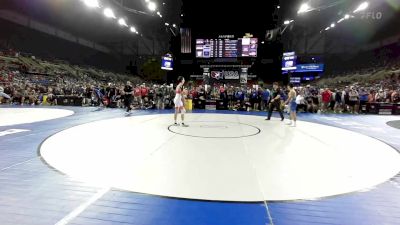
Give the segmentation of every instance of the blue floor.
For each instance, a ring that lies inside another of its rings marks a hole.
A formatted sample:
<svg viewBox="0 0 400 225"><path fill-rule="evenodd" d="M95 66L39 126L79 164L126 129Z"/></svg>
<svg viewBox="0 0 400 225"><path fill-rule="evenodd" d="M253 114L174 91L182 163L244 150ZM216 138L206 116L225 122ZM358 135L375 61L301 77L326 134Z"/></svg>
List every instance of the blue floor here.
<svg viewBox="0 0 400 225"><path fill-rule="evenodd" d="M321 199L304 201L286 202L236 203L182 200L133 193L112 189L78 215L64 224L85 225L112 225L116 224L149 225L263 225L271 224L280 225L303 225L324 224L347 225L400 225L400 175L385 183L360 192ZM0 127L0 131L11 129L26 129L30 131L0 137L0 225L23 225L27 224L48 225L55 224L61 220L100 191L99 187L95 188L74 180L52 169L45 164L38 155L38 149L43 141L51 135L62 130L81 124L99 120L124 116L123 111L110 109L100 110L93 108L63 108L75 111L73 116L42 122L5 127ZM348 129L379 139L400 151L400 130L387 126L386 122L397 118L390 116L363 116L302 114L298 117L302 120ZM142 111L136 112L131 116L148 114L169 113L171 111ZM265 113L252 113L244 112L245 114L265 116ZM214 113L238 113L238 112L218 112ZM206 111L199 111L195 113L201 113Z"/></svg>

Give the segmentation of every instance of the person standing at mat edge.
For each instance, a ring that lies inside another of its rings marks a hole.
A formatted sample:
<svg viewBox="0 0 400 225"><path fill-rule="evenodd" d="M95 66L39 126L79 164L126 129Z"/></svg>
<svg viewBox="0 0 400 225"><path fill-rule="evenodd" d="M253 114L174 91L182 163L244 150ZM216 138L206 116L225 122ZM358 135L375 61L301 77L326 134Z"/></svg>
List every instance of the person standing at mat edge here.
<svg viewBox="0 0 400 225"><path fill-rule="evenodd" d="M179 112L181 115L182 125L183 127L187 127L189 126L184 123L184 115L186 112L183 102L183 96L182 94L183 90L183 86L185 82L185 79L181 76L179 76L178 79L178 84L176 88L175 96L174 101L175 108L174 121L175 121L174 125L177 126L178 126L177 120L178 114Z"/></svg>
<svg viewBox="0 0 400 225"><path fill-rule="evenodd" d="M281 107L281 95L282 97L281 90L277 82L274 82L273 84L273 88L271 98L269 105L268 118L265 120L270 120L272 115L273 109L276 108L279 113L281 117L281 121L285 120L284 119L284 118Z"/></svg>
<svg viewBox="0 0 400 225"><path fill-rule="evenodd" d="M293 84L290 84L287 86L289 90L288 98L285 105L287 105L289 106L290 116L290 122L286 125L292 125L290 126L296 127L297 116L296 115L297 106L296 99L297 95L295 90L294 89Z"/></svg>
<svg viewBox="0 0 400 225"><path fill-rule="evenodd" d="M126 109L126 114L130 114L130 112L132 109L132 101L133 95L132 97L133 92L133 88L130 81L127 81L126 86L124 88L124 102Z"/></svg>

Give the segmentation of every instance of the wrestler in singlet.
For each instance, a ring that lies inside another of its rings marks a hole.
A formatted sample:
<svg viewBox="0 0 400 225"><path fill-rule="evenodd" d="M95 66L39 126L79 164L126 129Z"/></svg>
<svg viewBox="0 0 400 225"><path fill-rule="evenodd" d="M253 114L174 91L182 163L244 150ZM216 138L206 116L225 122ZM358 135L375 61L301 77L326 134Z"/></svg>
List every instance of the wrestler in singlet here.
<svg viewBox="0 0 400 225"><path fill-rule="evenodd" d="M174 121L175 121L174 125L176 126L178 125L177 120L177 116L179 112L181 115L182 125L183 127L187 127L187 126L184 122L184 115L186 111L184 107L182 92L183 92L183 86L185 82L185 80L184 78L180 76L178 79L178 84L175 92L175 96L174 100L175 108Z"/></svg>

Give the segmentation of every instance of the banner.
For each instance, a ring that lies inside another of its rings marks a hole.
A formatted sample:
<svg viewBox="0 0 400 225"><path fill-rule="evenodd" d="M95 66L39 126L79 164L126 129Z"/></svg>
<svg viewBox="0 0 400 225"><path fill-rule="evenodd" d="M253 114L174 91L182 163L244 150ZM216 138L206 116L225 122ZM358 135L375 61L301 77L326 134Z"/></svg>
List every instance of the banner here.
<svg viewBox="0 0 400 225"><path fill-rule="evenodd" d="M239 80L240 77L239 72L240 71L222 71L224 79L229 80Z"/></svg>
<svg viewBox="0 0 400 225"><path fill-rule="evenodd" d="M366 105L366 109L367 113L371 114L388 115L400 115L400 104L388 103L367 103Z"/></svg>
<svg viewBox="0 0 400 225"><path fill-rule="evenodd" d="M290 83L295 84L300 84L301 82L301 77L290 77Z"/></svg>
<svg viewBox="0 0 400 225"><path fill-rule="evenodd" d="M243 84L247 84L248 80L248 77L247 76L249 75L245 74L241 74L240 77L240 83Z"/></svg>
<svg viewBox="0 0 400 225"><path fill-rule="evenodd" d="M257 75L252 74L248 74L247 77L248 80L257 80Z"/></svg>
<svg viewBox="0 0 400 225"><path fill-rule="evenodd" d="M295 72L323 72L324 70L324 64L298 64Z"/></svg>
<svg viewBox="0 0 400 225"><path fill-rule="evenodd" d="M195 74L191 75L190 76L191 79L202 80L204 77L204 75L193 75Z"/></svg>
<svg viewBox="0 0 400 225"><path fill-rule="evenodd" d="M186 54L190 53L193 51L191 50L192 44L191 42L192 38L191 29L189 28L182 28L180 29L181 37L181 53Z"/></svg>
<svg viewBox="0 0 400 225"><path fill-rule="evenodd" d="M222 72L218 71L211 71L211 78L219 80L224 78L223 77Z"/></svg>

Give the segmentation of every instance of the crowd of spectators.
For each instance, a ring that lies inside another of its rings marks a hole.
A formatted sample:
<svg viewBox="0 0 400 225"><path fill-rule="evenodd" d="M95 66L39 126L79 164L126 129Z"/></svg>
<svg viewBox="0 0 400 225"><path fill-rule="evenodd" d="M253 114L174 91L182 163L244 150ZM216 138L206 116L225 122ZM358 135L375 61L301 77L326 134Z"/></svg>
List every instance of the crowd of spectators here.
<svg viewBox="0 0 400 225"><path fill-rule="evenodd" d="M88 106L100 106L116 108L124 108L124 91L127 80L131 81L133 85L132 108L137 109L172 109L175 93L174 86L170 84L147 83L137 78L116 76L108 72L107 77L94 75L88 72L78 72L74 74L67 70L56 70L49 73L33 73L26 70L26 66L22 63L9 63L0 58L0 98L0 104L37 105L45 104L54 105L64 105L68 99L80 99L73 105ZM340 113L346 112L353 113L365 112L367 103L381 102L390 103L400 103L400 72L393 72L400 68L397 64L391 64L391 72L382 79L369 81L367 79L362 82L342 82L333 84L328 82L317 82L310 85L298 85L295 89L297 93L298 112L323 113L329 112ZM238 111L264 111L268 110L271 93L271 87L265 84L255 85L248 85L215 83L211 85L196 85L189 82L183 92L185 99L193 101L193 108L205 108L206 101L217 100L228 109ZM287 91L286 87L281 87L282 104L286 99Z"/></svg>

